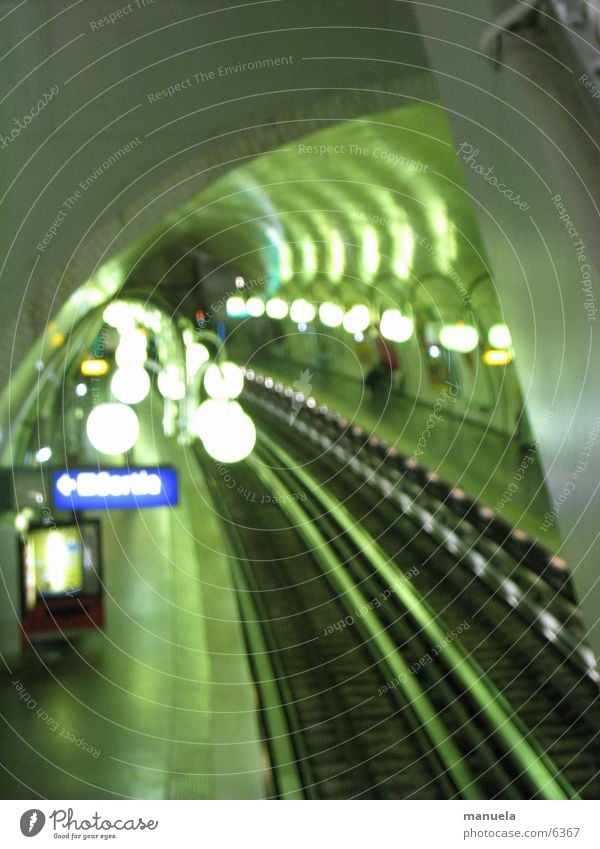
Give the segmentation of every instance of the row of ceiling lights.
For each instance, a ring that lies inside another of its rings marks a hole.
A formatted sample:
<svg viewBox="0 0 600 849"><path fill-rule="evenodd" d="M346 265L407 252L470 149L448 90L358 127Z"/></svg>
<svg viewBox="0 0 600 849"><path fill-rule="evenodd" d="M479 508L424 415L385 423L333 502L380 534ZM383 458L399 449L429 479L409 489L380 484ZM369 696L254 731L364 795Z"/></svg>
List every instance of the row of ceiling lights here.
<svg viewBox="0 0 600 849"><path fill-rule="evenodd" d="M323 302L317 307L312 303L304 299L297 299L290 304L279 298L273 298L265 302L261 298L252 297L245 301L241 296L233 296L227 300L226 311L230 318L259 317L265 314L272 319L282 320L288 316L297 325L309 325L317 315L323 325L330 328L342 327L350 334L362 334L372 323L371 312L368 306L359 303L345 311L340 305L330 302ZM395 342L405 342L412 336L414 329L414 321L396 309L388 309L382 315L380 329L385 338Z"/></svg>
<svg viewBox="0 0 600 849"><path fill-rule="evenodd" d="M298 299L289 304L281 298L273 298L266 301L258 297L251 297L247 300L240 296L232 296L227 300L226 309L228 316L232 318L260 317L266 314L269 318L281 320L288 316L294 323L305 326L314 321L317 315L324 326L331 328L343 327L347 332L356 335L362 334L372 323L371 310L365 304L357 304L346 310L338 304L323 301L318 307L304 299ZM479 345L479 332L474 326L459 322L442 326L439 335L440 344L448 350L468 354ZM384 338L392 342L401 343L408 341L414 333L414 320L397 309L387 309L382 313L379 323L379 331ZM512 346L510 331L505 324L495 324L488 330L488 340L492 349L508 353ZM511 360L499 355L488 359L490 365L503 364Z"/></svg>

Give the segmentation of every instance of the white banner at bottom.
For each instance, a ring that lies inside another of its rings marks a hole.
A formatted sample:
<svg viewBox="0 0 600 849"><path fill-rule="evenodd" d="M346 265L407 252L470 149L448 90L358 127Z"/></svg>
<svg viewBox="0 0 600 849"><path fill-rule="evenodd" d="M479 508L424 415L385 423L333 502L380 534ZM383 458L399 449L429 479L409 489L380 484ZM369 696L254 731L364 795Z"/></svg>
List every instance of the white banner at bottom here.
<svg viewBox="0 0 600 849"><path fill-rule="evenodd" d="M184 847L232 847L249 843L262 848L313 849L336 845L347 849L382 846L401 847L409 846L438 848L499 846L592 849L600 847L600 801L575 802L349 801L314 802L198 801L59 801L25 800L0 802L0 844L4 847L64 845L68 842L91 845Z"/></svg>

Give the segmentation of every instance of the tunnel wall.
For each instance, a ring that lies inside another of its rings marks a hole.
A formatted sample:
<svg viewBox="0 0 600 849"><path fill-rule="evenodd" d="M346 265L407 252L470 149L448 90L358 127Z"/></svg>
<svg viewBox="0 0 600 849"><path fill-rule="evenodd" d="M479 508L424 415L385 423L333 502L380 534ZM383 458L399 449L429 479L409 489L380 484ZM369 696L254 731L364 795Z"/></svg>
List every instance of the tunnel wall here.
<svg viewBox="0 0 600 849"><path fill-rule="evenodd" d="M497 62L481 48L482 35L505 3L451 1L444 12L421 4L417 12L445 107L448 112L469 189L475 204L500 300L513 334L517 366L530 420L538 442L553 503L547 522L558 522L564 541L564 551L572 567L596 656L600 656L600 589L596 549L598 536L600 449L598 445L600 374L596 366L600 355L597 321L600 262L600 242L597 237L600 160L591 114L599 107L571 64L559 58L554 35L543 15L492 43ZM528 207L521 209L484 178L490 167ZM545 531L543 523L539 532L542 543Z"/></svg>
<svg viewBox="0 0 600 849"><path fill-rule="evenodd" d="M0 90L0 194L3 216L0 232L0 285L4 314L12 319L0 339L0 388L67 298L104 262L152 231L158 222L225 170L320 126L318 100L336 93L351 98L340 110L343 117L365 111L365 96L372 107L402 71L395 66L377 67L352 59L381 48L391 51L400 48L409 66L424 67L426 61L418 39L410 34L415 28L411 11L387 0L327 4L313 0L273 2L240 2L226 8L215 0L116 4L111 0L75 4L62 0L20 4L0 0L0 51L3 56ZM330 64L325 86L320 63L309 59L331 53L331 32L343 17L344 27L336 32L336 51L349 58ZM309 108L315 120L291 121L290 112L301 114ZM247 69L258 59L280 63ZM132 10L114 18L114 12L129 5ZM393 27L407 32L392 35Z"/></svg>

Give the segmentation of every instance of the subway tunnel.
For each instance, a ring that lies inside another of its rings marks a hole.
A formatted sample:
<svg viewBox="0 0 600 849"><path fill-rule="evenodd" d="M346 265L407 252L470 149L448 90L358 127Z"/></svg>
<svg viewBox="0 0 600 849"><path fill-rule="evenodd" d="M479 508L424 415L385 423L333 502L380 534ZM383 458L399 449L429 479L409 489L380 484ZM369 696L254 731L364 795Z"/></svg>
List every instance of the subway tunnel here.
<svg viewBox="0 0 600 849"><path fill-rule="evenodd" d="M131 800L254 799L522 800L597 799L600 791L598 508L597 240L599 19L593 7L578 3L447 0L440 4L378 2L172 2L2 3L0 44L4 72L0 110L2 298L0 686L2 710L0 781L3 799Z"/></svg>

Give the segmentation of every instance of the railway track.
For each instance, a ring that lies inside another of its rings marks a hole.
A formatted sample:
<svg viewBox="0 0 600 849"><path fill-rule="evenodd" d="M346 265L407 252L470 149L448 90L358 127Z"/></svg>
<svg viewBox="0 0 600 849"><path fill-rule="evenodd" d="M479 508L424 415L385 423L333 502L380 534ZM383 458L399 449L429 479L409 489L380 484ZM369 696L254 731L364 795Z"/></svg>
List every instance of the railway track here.
<svg viewBox="0 0 600 849"><path fill-rule="evenodd" d="M271 490L265 490L264 482L244 463L235 467L236 487L259 497L259 504L228 489L228 481L213 471L211 485L229 525L228 536L237 559L234 571L264 723L265 737L273 768L276 795L285 798L449 798L464 793L466 798L481 798L472 777L450 735L437 719L433 706L419 692L414 704L400 691L394 692L391 699L378 698L378 690L392 674L381 662L376 645L365 637L362 629L336 628L325 638L326 628L346 619L356 604L363 605L364 595L357 590L349 607L330 571L337 568L316 530L308 524L301 530L290 522L279 504L262 502ZM290 492L287 504L297 503ZM269 538L276 540L270 553Z"/></svg>
<svg viewBox="0 0 600 849"><path fill-rule="evenodd" d="M377 482L365 485L364 469L343 450L341 436L334 445L337 450L318 444L318 463L305 429L289 427L289 405L283 404L285 415L273 416L277 402L268 404L264 415L253 409L270 446L286 443L293 456L272 458L272 464L280 470L314 468L312 491L330 493L332 514L341 502L356 526L364 530L381 549L389 563L418 564L411 583L432 610L447 634L454 634L462 621L469 621L455 641L506 702L506 710L538 753L549 754L556 775L564 776L586 798L598 798L600 757L597 684L588 673L585 656L572 648L576 637L561 632L571 615L569 600L547 586L543 594L555 606L556 615L541 606L532 590L538 588L539 581L530 581L530 566L501 548L484 533L457 533L459 525L439 522L440 504L426 491L421 504L410 485L374 498ZM369 580L369 569L353 573L357 582ZM426 685L426 693L431 685L421 667L417 674ZM386 608L381 617L388 620L391 608ZM465 701L465 693L458 693L458 701Z"/></svg>
<svg viewBox="0 0 600 849"><path fill-rule="evenodd" d="M271 439L264 439L250 463L235 465L235 473L212 468L211 482L215 502L222 506L236 560L235 574L275 780L273 795L288 798L574 798L577 793L521 722L509 704L465 651L459 626L449 630L415 588L407 559L404 572L365 529L357 526L345 508ZM465 634L472 627L463 620Z"/></svg>

